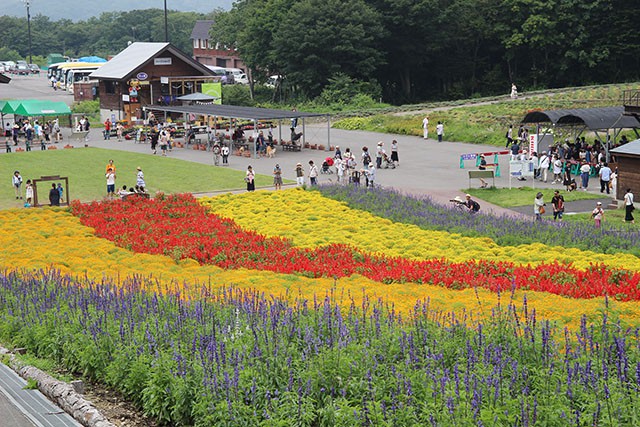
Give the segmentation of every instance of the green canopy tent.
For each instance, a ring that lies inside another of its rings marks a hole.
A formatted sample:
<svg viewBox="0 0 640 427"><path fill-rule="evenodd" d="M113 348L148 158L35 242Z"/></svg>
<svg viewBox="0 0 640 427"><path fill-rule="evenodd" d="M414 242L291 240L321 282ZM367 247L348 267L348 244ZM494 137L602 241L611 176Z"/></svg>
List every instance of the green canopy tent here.
<svg viewBox="0 0 640 427"><path fill-rule="evenodd" d="M15 112L15 111L20 105L23 101L24 100L11 100L7 101L3 101L6 103L2 106L1 112L4 114L11 114Z"/></svg>
<svg viewBox="0 0 640 427"><path fill-rule="evenodd" d="M68 105L63 102L44 101L32 100L28 100L26 101L22 101L20 105L14 110L14 115L29 116L58 116L71 114L71 111Z"/></svg>

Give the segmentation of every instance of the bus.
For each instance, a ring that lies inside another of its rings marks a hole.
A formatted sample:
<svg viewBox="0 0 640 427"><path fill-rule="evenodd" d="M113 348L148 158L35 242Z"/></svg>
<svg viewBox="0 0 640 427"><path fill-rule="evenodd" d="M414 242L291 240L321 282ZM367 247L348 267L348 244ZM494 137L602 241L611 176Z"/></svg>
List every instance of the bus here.
<svg viewBox="0 0 640 427"><path fill-rule="evenodd" d="M96 70L103 64L99 63L73 62L66 62L68 63L57 64L51 67L55 67L54 71L51 75L55 76L58 83L58 88L69 90L69 86L73 86L73 81L69 78L69 74L71 74L74 79L77 71L80 75L76 81L81 80L83 71L87 75Z"/></svg>
<svg viewBox="0 0 640 427"><path fill-rule="evenodd" d="M101 66L102 66L102 63L93 63L93 64L74 67L67 69L66 86L66 90L70 92L70 93L74 93L74 84L78 82L84 81L88 81L90 74Z"/></svg>

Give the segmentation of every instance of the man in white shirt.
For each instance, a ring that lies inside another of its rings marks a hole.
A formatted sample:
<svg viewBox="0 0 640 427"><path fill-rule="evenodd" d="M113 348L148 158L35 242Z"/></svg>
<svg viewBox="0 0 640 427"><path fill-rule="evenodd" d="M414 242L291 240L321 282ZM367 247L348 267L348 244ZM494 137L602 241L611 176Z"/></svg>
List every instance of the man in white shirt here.
<svg viewBox="0 0 640 427"><path fill-rule="evenodd" d="M427 116L425 116L422 123L423 131L423 139L427 139L428 137L428 128L429 120Z"/></svg>
<svg viewBox="0 0 640 427"><path fill-rule="evenodd" d="M609 182L610 182L612 172L607 163L605 162L602 167L601 167L599 172L601 188L600 187L600 192L602 193L606 190L606 194L610 194Z"/></svg>

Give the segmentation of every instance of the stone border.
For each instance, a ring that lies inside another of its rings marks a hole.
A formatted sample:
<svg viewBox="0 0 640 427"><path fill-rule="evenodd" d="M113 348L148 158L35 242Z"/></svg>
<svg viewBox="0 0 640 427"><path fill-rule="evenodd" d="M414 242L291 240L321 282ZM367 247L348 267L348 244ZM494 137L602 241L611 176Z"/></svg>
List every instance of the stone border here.
<svg viewBox="0 0 640 427"><path fill-rule="evenodd" d="M35 380L40 391L57 405L74 418L78 422L87 427L117 427L116 425L108 421L92 403L84 398L75 390L73 386L64 382L57 380L41 370L32 366L25 365L17 359L15 355L5 348L0 347L0 354L4 354L9 355L9 359L8 366L26 380Z"/></svg>

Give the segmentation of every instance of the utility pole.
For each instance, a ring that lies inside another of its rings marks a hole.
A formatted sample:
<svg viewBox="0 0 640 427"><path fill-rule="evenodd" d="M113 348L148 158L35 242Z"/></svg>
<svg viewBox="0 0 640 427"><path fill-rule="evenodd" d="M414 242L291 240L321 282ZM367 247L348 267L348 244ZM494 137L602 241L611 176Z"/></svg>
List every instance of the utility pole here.
<svg viewBox="0 0 640 427"><path fill-rule="evenodd" d="M30 16L30 4L31 0L24 0L25 2L27 13L28 33L28 37L29 59L29 64L33 63L32 58L32 41L31 37Z"/></svg>
<svg viewBox="0 0 640 427"><path fill-rule="evenodd" d="M167 13L167 0L164 0L164 17L165 37L165 42L169 42L168 28Z"/></svg>

